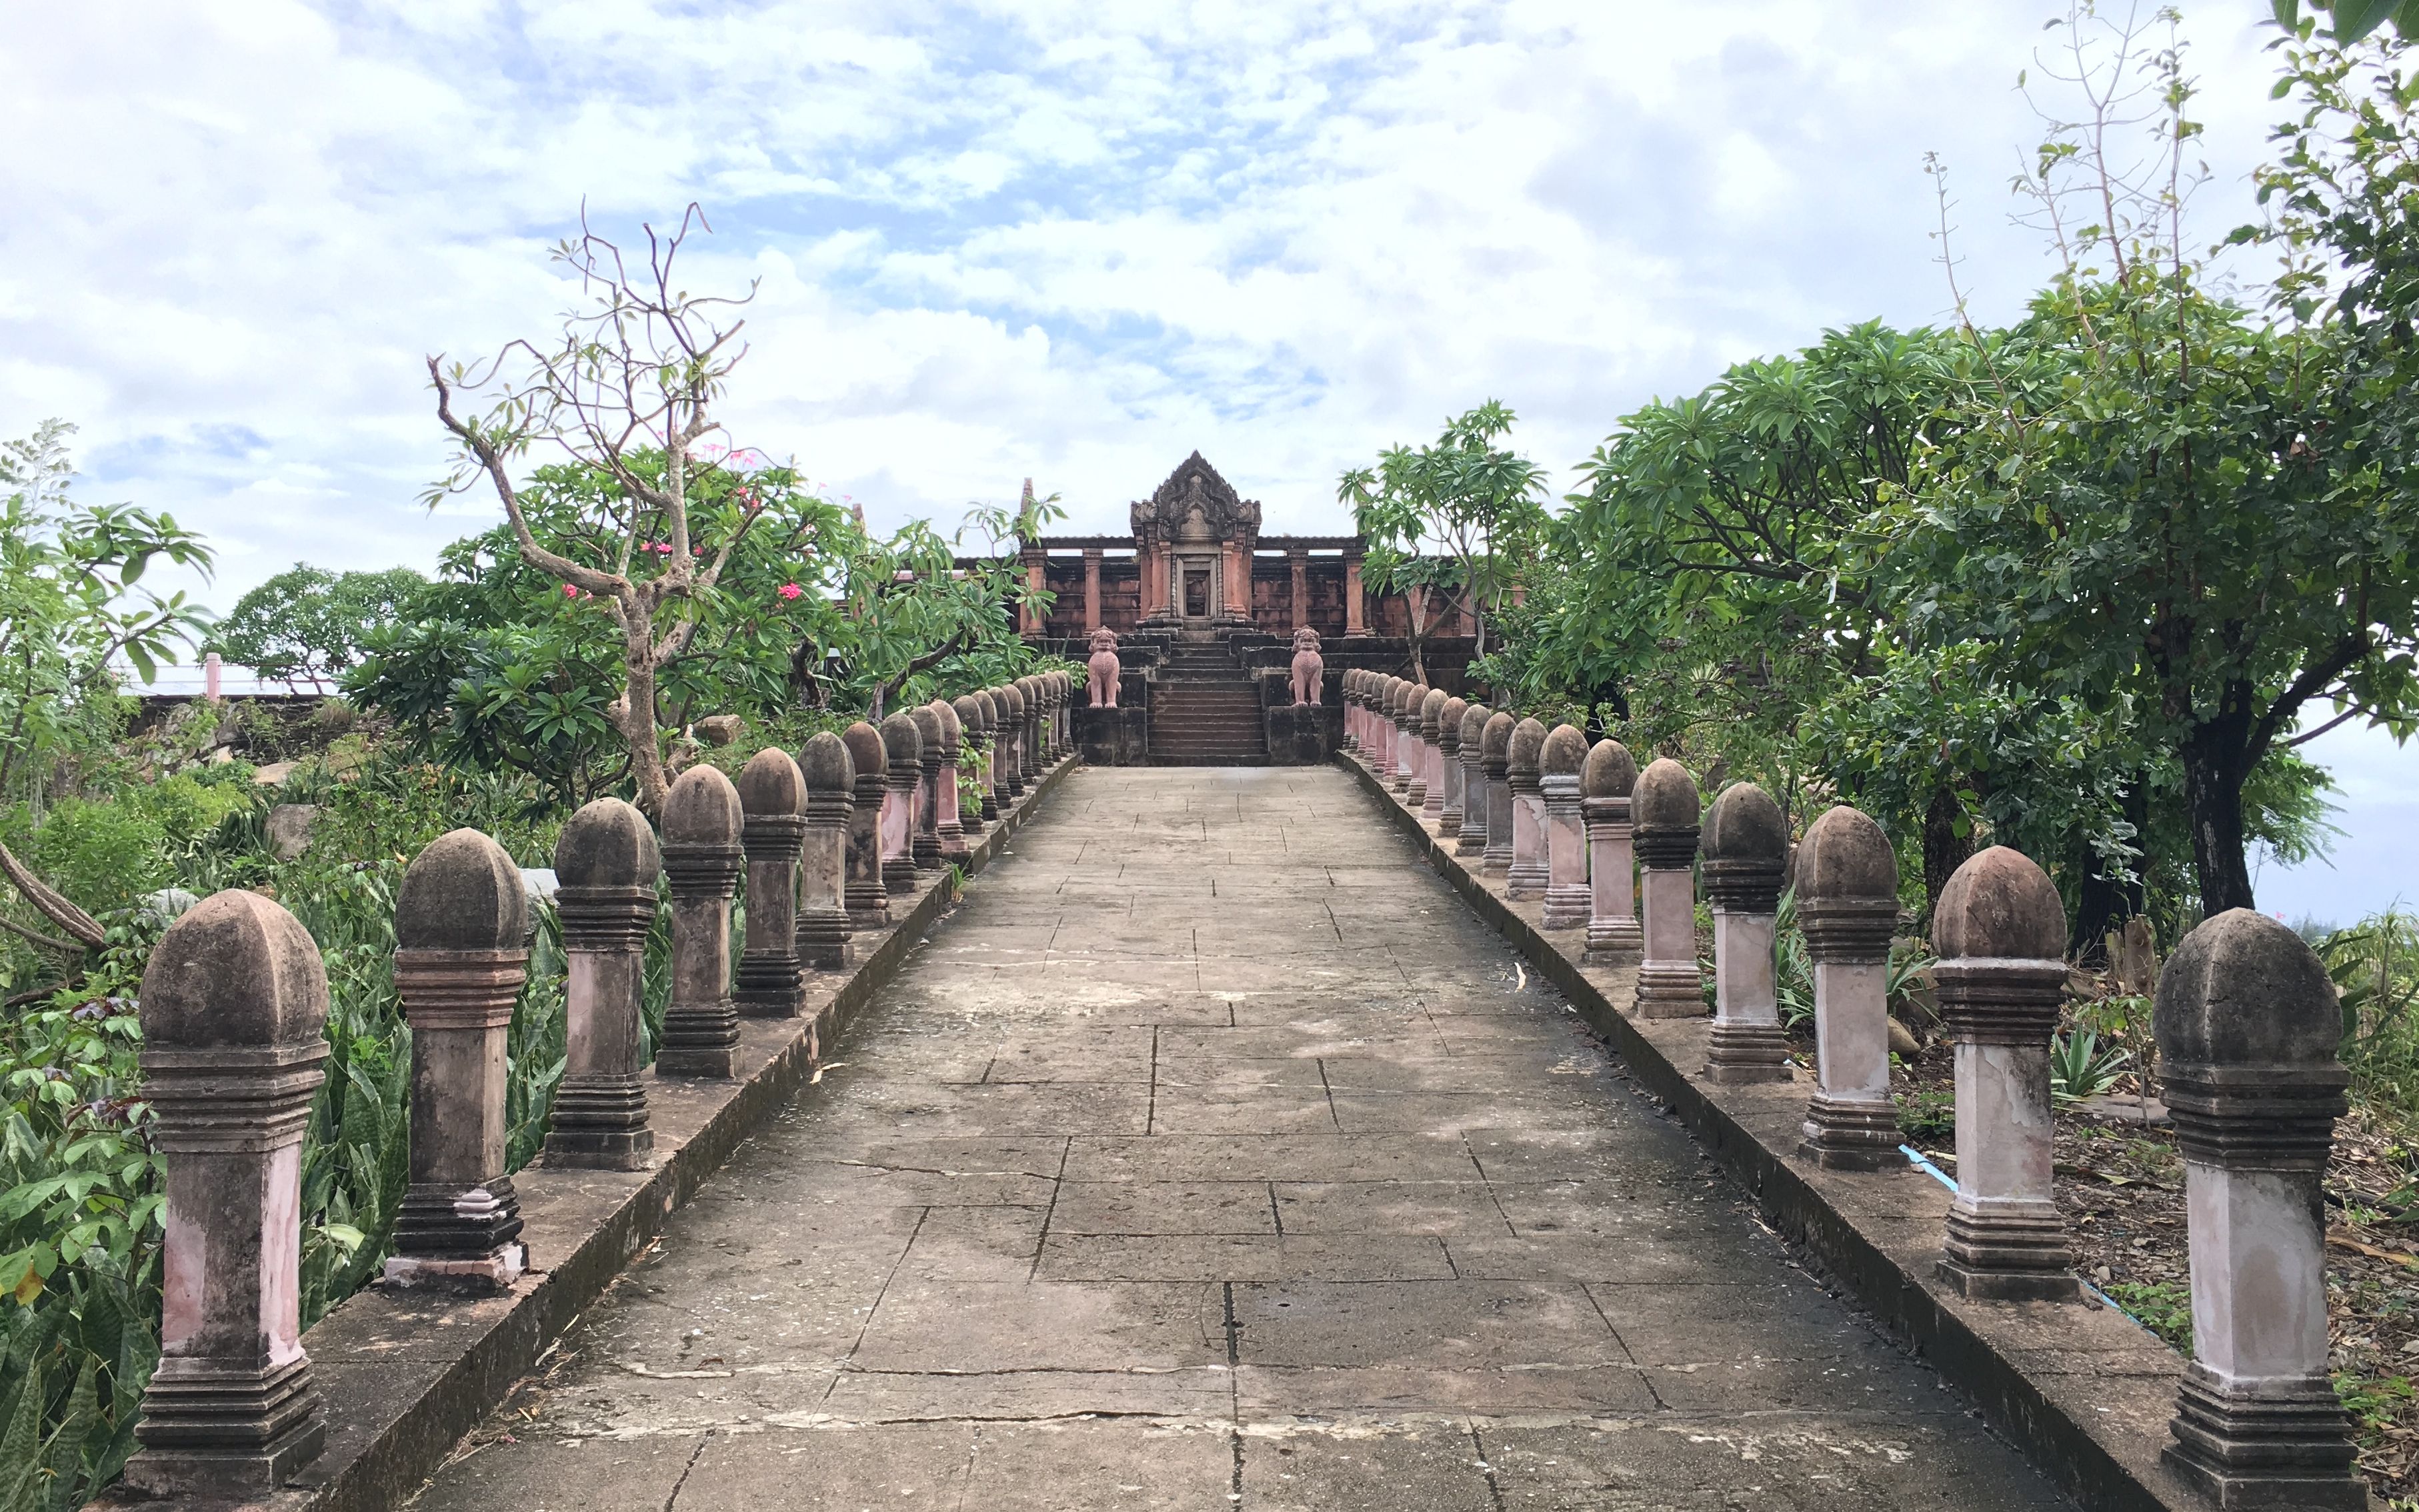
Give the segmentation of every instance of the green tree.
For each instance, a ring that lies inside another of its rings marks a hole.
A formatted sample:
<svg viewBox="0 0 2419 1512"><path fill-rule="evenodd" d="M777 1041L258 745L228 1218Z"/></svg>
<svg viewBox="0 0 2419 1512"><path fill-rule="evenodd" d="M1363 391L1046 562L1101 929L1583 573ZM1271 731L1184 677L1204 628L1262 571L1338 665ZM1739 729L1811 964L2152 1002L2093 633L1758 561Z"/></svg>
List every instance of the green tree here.
<svg viewBox="0 0 2419 1512"><path fill-rule="evenodd" d="M1497 444L1516 422L1514 411L1493 399L1448 422L1437 442L1416 447L1398 445L1381 453L1377 467L1348 470L1339 480L1338 500L1353 511L1356 530L1365 540L1364 580L1379 592L1404 592L1414 606L1411 640L1415 674L1424 677L1420 652L1431 613L1451 605L1473 625L1477 652L1485 654L1488 621L1504 607L1547 523L1542 469Z"/></svg>
<svg viewBox="0 0 2419 1512"><path fill-rule="evenodd" d="M344 672L360 660L371 633L392 624L427 585L427 579L408 567L335 573L300 563L247 592L212 631L205 648L237 664L252 667L260 676L322 691L340 681Z"/></svg>
<svg viewBox="0 0 2419 1512"><path fill-rule="evenodd" d="M622 671L605 711L624 747L639 804L656 812L670 786L661 746L658 684L667 664L685 655L705 622L694 601L717 585L764 505L751 491L712 486L755 454L731 452L715 410L745 349L734 311L753 296L696 296L680 289L676 263L689 235L709 228L694 204L669 235L647 226L644 267L633 271L621 248L586 226L554 252L579 280L586 304L566 314L560 336L543 345L517 339L477 368L428 358L438 418L458 443L455 468L428 499L486 484L501 501L518 556L572 594L592 598L617 636ZM588 548L566 552L541 536L514 470L533 449L562 455L574 466L554 501L579 512L574 537ZM485 414L458 415L455 400L477 393L492 400Z"/></svg>
<svg viewBox="0 0 2419 1512"><path fill-rule="evenodd" d="M76 502L70 496L69 425L49 420L27 438L0 444L0 794L47 780L51 763L73 751L104 746L117 729L116 665L121 658L146 679L192 643L205 624L204 612L178 592L162 594L141 582L149 565L162 560L208 574L212 559L207 545L163 512ZM0 846L0 870L36 910L69 936L62 940L0 918L0 926L63 951L99 948L105 933L90 915L40 879L5 846Z"/></svg>

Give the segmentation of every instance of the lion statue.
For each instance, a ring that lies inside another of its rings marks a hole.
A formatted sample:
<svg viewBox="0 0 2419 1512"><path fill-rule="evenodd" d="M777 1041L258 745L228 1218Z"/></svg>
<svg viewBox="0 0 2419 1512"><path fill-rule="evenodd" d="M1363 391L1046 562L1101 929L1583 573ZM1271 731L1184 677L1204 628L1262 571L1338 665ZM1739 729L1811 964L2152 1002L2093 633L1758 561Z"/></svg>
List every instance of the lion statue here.
<svg viewBox="0 0 2419 1512"><path fill-rule="evenodd" d="M1324 667L1320 650L1320 638L1315 629L1305 626L1295 631L1290 677L1295 706L1319 704Z"/></svg>
<svg viewBox="0 0 2419 1512"><path fill-rule="evenodd" d="M1121 666L1117 651L1118 639L1115 632L1104 626L1092 631L1089 642L1090 652L1087 663L1089 705L1098 708L1114 708L1117 706L1117 695Z"/></svg>

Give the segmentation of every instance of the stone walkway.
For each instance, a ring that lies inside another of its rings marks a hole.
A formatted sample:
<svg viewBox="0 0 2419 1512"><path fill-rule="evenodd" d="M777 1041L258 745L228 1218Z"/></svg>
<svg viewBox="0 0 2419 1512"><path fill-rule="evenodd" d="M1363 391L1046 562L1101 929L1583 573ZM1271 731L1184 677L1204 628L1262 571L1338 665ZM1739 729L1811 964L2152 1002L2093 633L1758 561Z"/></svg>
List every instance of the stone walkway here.
<svg viewBox="0 0 2419 1512"><path fill-rule="evenodd" d="M558 1350L553 1370L471 1438L418 1504L434 1512L798 1509L1284 1509L2008 1508L2066 1505L1935 1379L1806 1275L1685 1136L1633 1096L1600 1044L1422 864L1338 771L1270 768L1082 771L834 1050L823 1083L746 1148Z"/></svg>

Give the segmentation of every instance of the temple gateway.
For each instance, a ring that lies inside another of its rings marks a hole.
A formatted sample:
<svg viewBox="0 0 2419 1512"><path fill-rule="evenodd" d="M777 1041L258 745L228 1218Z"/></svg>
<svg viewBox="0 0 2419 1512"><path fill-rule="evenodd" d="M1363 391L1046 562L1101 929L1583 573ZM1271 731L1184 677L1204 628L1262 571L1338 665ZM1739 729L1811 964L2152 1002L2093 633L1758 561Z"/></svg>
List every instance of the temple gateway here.
<svg viewBox="0 0 2419 1512"><path fill-rule="evenodd" d="M1366 591L1361 576L1364 543L1359 535L1262 535L1260 501L1245 499L1196 450L1148 496L1130 505L1130 534L1043 537L1021 543L1020 560L1030 585L1055 595L1045 614L1028 611L1020 628L1027 640L1079 662L1088 658L1096 631L1113 632L1119 664L1117 707L1077 710L1086 759L1103 764L1244 764L1325 762L1342 737L1337 685L1348 667L1413 675L1413 625L1419 624L1418 660L1428 685L1459 693L1475 640L1456 609ZM1316 705L1297 705L1291 675L1298 631L1316 631L1322 666Z"/></svg>

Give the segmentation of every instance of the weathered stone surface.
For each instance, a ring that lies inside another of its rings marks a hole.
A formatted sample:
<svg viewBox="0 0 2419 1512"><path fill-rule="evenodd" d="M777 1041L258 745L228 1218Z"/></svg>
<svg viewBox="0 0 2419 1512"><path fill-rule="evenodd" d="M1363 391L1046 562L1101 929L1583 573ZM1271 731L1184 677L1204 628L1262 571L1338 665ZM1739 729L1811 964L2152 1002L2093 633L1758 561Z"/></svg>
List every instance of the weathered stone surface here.
<svg viewBox="0 0 2419 1512"><path fill-rule="evenodd" d="M317 945L285 908L251 891L231 888L208 899L171 925L148 961L140 995L144 1090L154 1110L153 1141L166 1159L162 1359L144 1395L138 1452L126 1467L127 1485L144 1494L189 1502L262 1498L321 1452L327 1429L299 1327L300 1145L329 1048L321 1036L330 999Z"/></svg>
<svg viewBox="0 0 2419 1512"><path fill-rule="evenodd" d="M1738 1084L1790 1081L1788 1046L1778 1017L1775 944L1778 903L1789 841L1786 820L1777 803L1755 783L1734 783L1724 789L1704 817L1702 873L1714 918L1717 1003L1704 1074L1718 1082Z"/></svg>
<svg viewBox="0 0 2419 1512"><path fill-rule="evenodd" d="M841 733L854 772L854 803L849 820L844 895L852 929L875 930L889 923L888 901L882 870L881 811L887 787L887 751L879 730L860 719ZM986 787L986 817L997 817Z"/></svg>
<svg viewBox="0 0 2419 1512"><path fill-rule="evenodd" d="M1590 916L1587 841L1581 810L1580 774L1588 747L1585 733L1575 726L1563 723L1548 733L1539 756L1545 852L1548 875L1544 896L1543 921L1548 929L1583 928Z"/></svg>
<svg viewBox="0 0 2419 1512"><path fill-rule="evenodd" d="M2289 928L2254 910L2233 909L2202 922L2178 948L2160 975L2153 1016L2165 1100L2185 1157L2195 1335L2165 1461L2222 1507L2362 1508L2366 1490L2353 1470L2348 1420L2330 1381L2321 1180L2335 1119L2345 1111L2347 1074L2335 1057L2342 1015L2322 962Z"/></svg>
<svg viewBox="0 0 2419 1512"><path fill-rule="evenodd" d="M266 825L267 839L271 853L281 860L295 860L307 853L319 807L310 804L278 804L271 808Z"/></svg>
<svg viewBox="0 0 2419 1512"><path fill-rule="evenodd" d="M917 871L913 850L918 825L918 802L922 770L921 733L915 720L907 713L892 713L879 726L887 761L886 790L879 816L883 879L889 892L902 896L915 890Z"/></svg>
<svg viewBox="0 0 2419 1512"><path fill-rule="evenodd" d="M1869 815L1841 805L1815 818L1799 844L1795 868L1798 917L1808 943L1814 979L1818 1089L1810 1105L1805 1152L1826 1168L1887 1169L1904 1165L1894 1106L1889 1097L1886 972L1898 913L1896 858L1887 838Z"/></svg>
<svg viewBox="0 0 2419 1512"><path fill-rule="evenodd" d="M671 787L664 810L663 857L672 897L673 981L655 1065L658 1075L731 1076L740 1031L729 951L732 901L744 869L743 805L736 786L716 768L700 765L684 772Z"/></svg>
<svg viewBox="0 0 2419 1512"><path fill-rule="evenodd" d="M853 1030L846 1061L673 1217L665 1242L564 1345L562 1369L498 1417L483 1449L447 1467L420 1504L433 1512L507 1505L1176 1507L1488 1509L1492 1475L1508 1505L2057 1507L2058 1498L1915 1364L1802 1273L1682 1136L1613 1077L1602 1050L1534 978L1516 992L1510 957L1369 813L1340 772L1127 769L1085 771ZM1373 959L1397 976L1400 997L1370 996ZM1076 925L1092 943L1037 971ZM1338 1123L1376 1109L1390 1132L1356 1134ZM1299 1103L1327 1121L1272 1130Z"/></svg>
<svg viewBox="0 0 2419 1512"><path fill-rule="evenodd" d="M733 998L741 1013L753 1017L788 1018L797 1016L804 997L795 938L797 871L805 826L805 783L794 759L776 747L758 751L743 767L737 784L743 809L742 841L747 866L747 917L743 949L734 979Z"/></svg>
<svg viewBox="0 0 2419 1512"><path fill-rule="evenodd" d="M1490 716L1481 731L1481 764L1487 795L1485 838L1481 859L1484 869L1490 873L1507 873L1512 863L1514 828L1513 801L1508 779L1509 749L1512 736L1520 720L1509 711L1498 711Z"/></svg>
<svg viewBox="0 0 2419 1512"><path fill-rule="evenodd" d="M1692 777L1679 762L1664 757L1650 764L1636 779L1631 796L1633 845L1643 872L1641 880L1642 949L1635 1001L1636 1011L1644 1018L1692 1017L1703 1015L1703 982L1695 949L1693 868L1700 837L1700 793Z"/></svg>
<svg viewBox="0 0 2419 1512"><path fill-rule="evenodd" d="M413 1040L408 1151L409 1181L397 1216L395 1254L385 1265L385 1280L395 1285L442 1284L491 1289L507 1286L528 1267L517 1200L506 1166L506 1034L526 971L529 912L517 868L499 844L477 830L462 828L433 841L409 866L396 896L394 983Z"/></svg>
<svg viewBox="0 0 2419 1512"><path fill-rule="evenodd" d="M1631 798L1638 773L1634 758L1621 742L1607 739L1593 746L1581 769L1581 810L1590 845L1591 908L1586 947L1592 954L1610 961L1636 960L1642 951L1643 934L1635 909L1634 828L1631 820Z"/></svg>
<svg viewBox="0 0 2419 1512"><path fill-rule="evenodd" d="M2053 1195L2052 1119L2049 1045L2067 984L2065 916L2057 889L2038 865L2011 848L1994 845L1966 859L1950 878L1934 911L1933 936L1943 958L1934 969L1944 1029L1955 1044L1958 1178L1940 1272L1943 1280L1965 1296L2072 1302L2080 1296Z"/></svg>
<svg viewBox="0 0 2419 1512"><path fill-rule="evenodd" d="M701 742L709 747L717 747L736 744L747 731L744 717L729 714L711 716L696 720L691 727Z"/></svg>
<svg viewBox="0 0 2419 1512"><path fill-rule="evenodd" d="M654 1143L640 1071L644 941L656 909L660 855L655 833L643 815L622 799L594 799L567 821L556 843L557 903L566 957L567 1065L554 1105L544 1158L550 1165L626 1170L646 1167Z"/></svg>
<svg viewBox="0 0 2419 1512"><path fill-rule="evenodd" d="M1533 717L1524 717L1515 725L1506 747L1506 780L1511 801L1511 846L1506 876L1506 895L1515 899L1542 896L1548 879L1544 833L1545 807L1542 794L1540 761L1548 728Z"/></svg>
<svg viewBox="0 0 2419 1512"><path fill-rule="evenodd" d="M855 806L855 774L847 745L840 736L825 730L811 736L801 751L800 767L806 789L805 826L799 871L799 901L795 933L797 953L802 966L826 970L843 968L852 959L844 876L847 830Z"/></svg>

